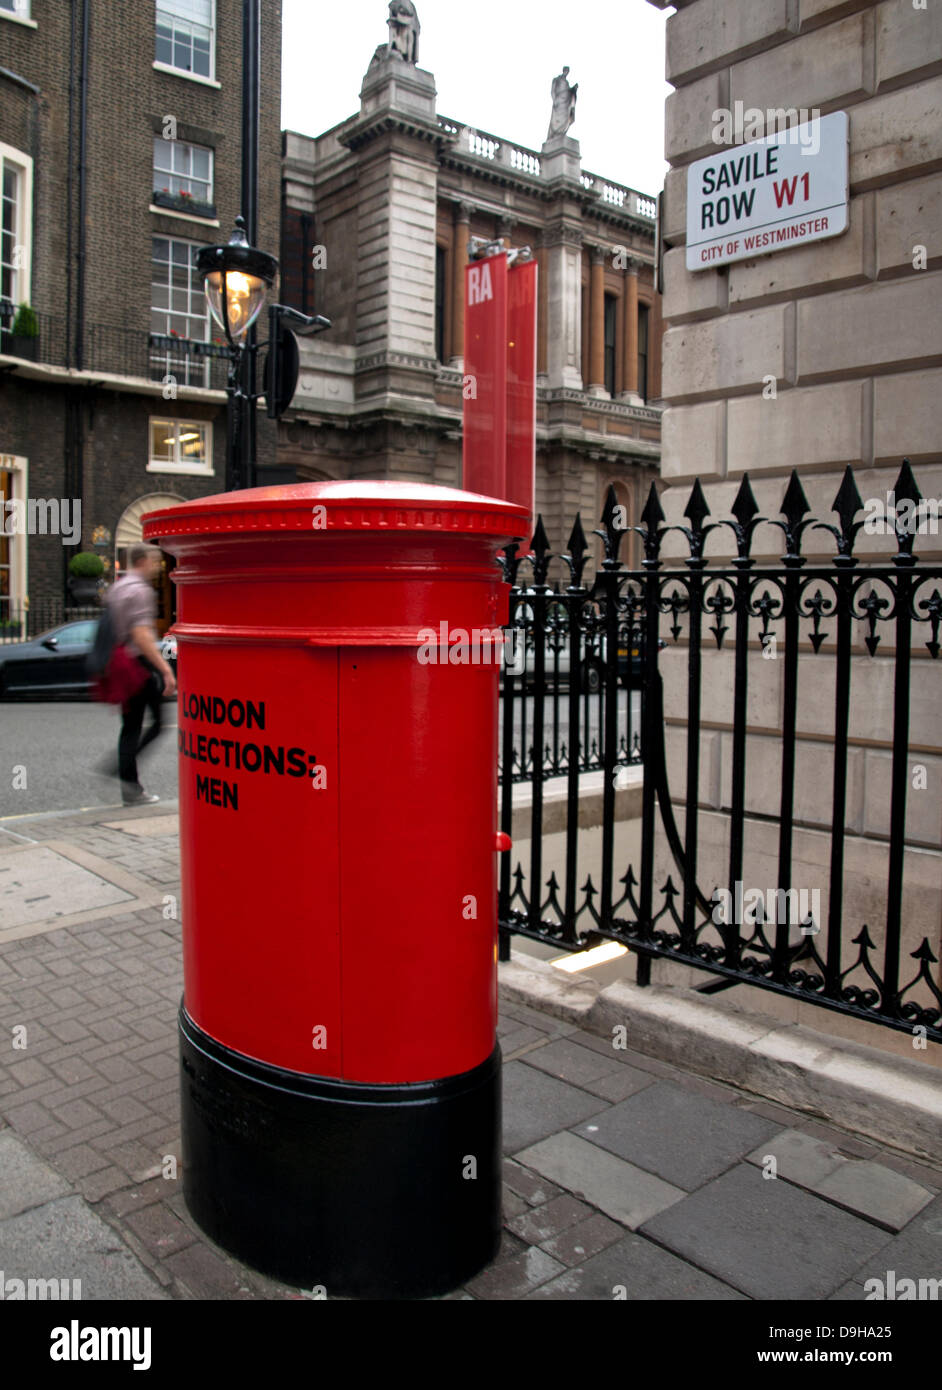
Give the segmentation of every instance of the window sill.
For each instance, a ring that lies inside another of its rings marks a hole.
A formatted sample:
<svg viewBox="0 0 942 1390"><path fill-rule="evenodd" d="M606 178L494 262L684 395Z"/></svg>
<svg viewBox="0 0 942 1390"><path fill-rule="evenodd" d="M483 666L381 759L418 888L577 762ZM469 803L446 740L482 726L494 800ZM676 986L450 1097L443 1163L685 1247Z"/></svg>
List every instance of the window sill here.
<svg viewBox="0 0 942 1390"><path fill-rule="evenodd" d="M154 70L214 88L221 89L221 83L217 81L155 60L152 65Z"/></svg>
<svg viewBox="0 0 942 1390"><path fill-rule="evenodd" d="M0 18L34 29L38 28L37 22L31 19L23 17L5 10L0 10Z"/></svg>
<svg viewBox="0 0 942 1390"><path fill-rule="evenodd" d="M166 474L176 474L180 475L214 477L214 471L213 467L177 465L170 465L160 462L149 462L145 471Z"/></svg>
<svg viewBox="0 0 942 1390"><path fill-rule="evenodd" d="M207 218L161 206L150 204L148 209L150 212L205 226L220 227L220 220Z"/></svg>

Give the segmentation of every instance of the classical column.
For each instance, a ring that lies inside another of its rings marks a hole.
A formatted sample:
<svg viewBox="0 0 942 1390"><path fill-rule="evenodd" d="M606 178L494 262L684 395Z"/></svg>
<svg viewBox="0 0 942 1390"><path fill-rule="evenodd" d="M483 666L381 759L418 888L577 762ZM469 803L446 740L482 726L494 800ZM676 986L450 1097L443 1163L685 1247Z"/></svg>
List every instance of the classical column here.
<svg viewBox="0 0 942 1390"><path fill-rule="evenodd" d="M580 223L567 216L547 227L544 232L547 308L547 384L550 389L568 388L581 391L583 387L581 367L581 309L582 235Z"/></svg>
<svg viewBox="0 0 942 1390"><path fill-rule="evenodd" d="M468 262L468 246L472 205L463 201L456 204L455 212L452 299L452 334L450 366L461 370L463 366L465 291L465 268Z"/></svg>
<svg viewBox="0 0 942 1390"><path fill-rule="evenodd" d="M604 267L605 249L600 246L594 246L591 252L590 284L589 343L589 377L588 390L591 395L605 395L604 368Z"/></svg>
<svg viewBox="0 0 942 1390"><path fill-rule="evenodd" d="M662 390L661 375L662 309L662 301L660 293L654 291L650 307L648 330L648 375L649 379L648 400L660 400Z"/></svg>
<svg viewBox="0 0 942 1390"><path fill-rule="evenodd" d="M538 267L538 312L537 335L537 375L545 378L547 371L547 306L548 300L547 291L548 283L547 278L548 266L545 245L542 238L536 252Z"/></svg>
<svg viewBox="0 0 942 1390"><path fill-rule="evenodd" d="M639 261L635 258L629 258L625 282L623 328L624 388L619 398L633 404L642 404L638 389L638 279Z"/></svg>

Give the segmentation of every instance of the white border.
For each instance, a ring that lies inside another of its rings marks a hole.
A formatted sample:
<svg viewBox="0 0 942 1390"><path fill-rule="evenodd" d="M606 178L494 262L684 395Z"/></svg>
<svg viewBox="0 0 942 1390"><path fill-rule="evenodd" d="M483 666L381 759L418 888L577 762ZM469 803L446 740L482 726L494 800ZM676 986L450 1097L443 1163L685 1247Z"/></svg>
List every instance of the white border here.
<svg viewBox="0 0 942 1390"><path fill-rule="evenodd" d="M173 145L178 144L194 150L202 150L208 152L210 156L210 172L209 183L210 197L202 201L215 205L215 149L211 146L204 146L192 141L184 140L169 140L155 133L154 140ZM158 171L155 165L153 170L154 178L156 184L158 172L165 175L168 171ZM198 218L195 220L206 221L211 219ZM171 177L173 176L173 171L169 171ZM179 177L192 177L183 175Z"/></svg>
<svg viewBox="0 0 942 1390"><path fill-rule="evenodd" d="M219 219L204 218L151 204L148 209L150 212L208 227L220 227Z"/></svg>
<svg viewBox="0 0 942 1390"><path fill-rule="evenodd" d="M189 72L155 60L152 65L154 70L179 77L187 80L218 89L222 88L221 83L216 80L206 78L200 75Z"/></svg>
<svg viewBox="0 0 942 1390"><path fill-rule="evenodd" d="M27 27L38 28L36 21L32 19L29 12L30 6L30 0L14 0L14 10L0 9L0 16ZM25 10L25 15L18 11Z"/></svg>
<svg viewBox="0 0 942 1390"><path fill-rule="evenodd" d="M11 537L14 563L11 567L11 611L22 611L28 604L28 568L27 557L28 537L24 529L24 533ZM25 507L28 496L28 457L0 453L0 467L5 471L11 471L13 476L13 498L23 502Z"/></svg>
<svg viewBox="0 0 942 1390"><path fill-rule="evenodd" d="M31 280L33 217L33 158L13 147L0 142L0 164L7 162L17 166L21 176L23 197L18 199L17 211L20 224L17 228L17 245L25 246L25 262L17 271L17 292L13 299L16 306L24 302L31 305Z"/></svg>
<svg viewBox="0 0 942 1390"><path fill-rule="evenodd" d="M167 72L202 84L220 88L221 84L215 79L216 66L217 30L217 0L211 0L211 29L212 33L211 52L211 76L207 78L156 60L153 63L153 69L160 71ZM156 24L156 5L155 7L155 26Z"/></svg>
<svg viewBox="0 0 942 1390"><path fill-rule="evenodd" d="M188 420L166 415L148 416L147 453L148 461L146 467L147 472L169 475L214 476L213 457L213 422L208 420ZM150 451L151 435L153 425L158 422L175 426L178 434L177 447L179 447L179 433L187 426L199 428L206 431L206 463L199 466L188 464L169 464L151 459Z"/></svg>

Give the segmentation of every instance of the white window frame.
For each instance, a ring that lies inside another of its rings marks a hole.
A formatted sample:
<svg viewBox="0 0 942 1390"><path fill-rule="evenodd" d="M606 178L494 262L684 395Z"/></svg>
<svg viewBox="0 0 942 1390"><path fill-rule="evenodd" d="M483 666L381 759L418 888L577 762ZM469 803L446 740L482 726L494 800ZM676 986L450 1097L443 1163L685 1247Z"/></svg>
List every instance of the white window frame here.
<svg viewBox="0 0 942 1390"><path fill-rule="evenodd" d="M179 384L204 388L208 387L210 372L210 359L187 356L174 356L172 350L154 349L151 356L151 367L162 367L161 376L171 375L179 380ZM199 322L205 328L202 337L192 341L211 341L212 325L204 292L201 287L198 294L200 304L204 311L204 317L197 319L195 315L151 304L151 314L172 316L175 312L186 318ZM192 248L200 245L185 238L168 236L154 233L152 237L152 247L154 240L166 240L171 246L175 243ZM151 332L170 336L170 324L159 328L152 326ZM167 285L172 303L173 281L171 272ZM151 263L153 291L153 268L159 263L154 260L152 249Z"/></svg>
<svg viewBox="0 0 942 1390"><path fill-rule="evenodd" d="M30 15L30 0L11 0L0 0L0 18L19 23L34 28L39 27Z"/></svg>
<svg viewBox="0 0 942 1390"><path fill-rule="evenodd" d="M210 476L214 475L213 460L213 426L210 420L188 420L159 416L151 416L148 420L148 461L146 471L167 474L202 476ZM173 428L175 432L175 459L180 460L180 435L188 429L200 429L206 433L205 463L196 463L184 460L169 463L162 459L152 458L152 433L155 426Z"/></svg>
<svg viewBox="0 0 942 1390"><path fill-rule="evenodd" d="M32 247L33 159L17 149L0 142L0 193L2 193L3 173L6 166L11 164L16 170L18 175L16 244L24 248L23 264L14 271L16 278L16 292L11 301L17 306L22 303L30 304Z"/></svg>
<svg viewBox="0 0 942 1390"><path fill-rule="evenodd" d="M208 75L193 72L191 69L179 67L172 62L168 64L155 58L154 67L159 70L180 75L201 82L219 86L215 80L216 76L215 62L217 38L217 7L216 0L210 0L211 13L210 28L210 71ZM157 11L161 8L161 0L156 0L154 13L155 23L155 44ZM178 16L169 16L174 19Z"/></svg>
<svg viewBox="0 0 942 1390"><path fill-rule="evenodd" d="M10 568L10 613L21 613L28 607L27 565L28 535L24 532L9 536L11 561ZM26 457L0 453L0 469L12 473L12 496L14 500L22 503L25 509L28 496L28 461Z"/></svg>
<svg viewBox="0 0 942 1390"><path fill-rule="evenodd" d="M209 163L208 196L197 201L213 205L215 196L215 168L214 151L212 147L199 145L189 141L177 140L167 140L160 136L154 135L154 164L153 171L155 191L159 191L158 180L164 177L182 179L202 183L191 174L182 174L175 171L159 170L156 163L158 143L168 146L190 151L199 150L209 154Z"/></svg>

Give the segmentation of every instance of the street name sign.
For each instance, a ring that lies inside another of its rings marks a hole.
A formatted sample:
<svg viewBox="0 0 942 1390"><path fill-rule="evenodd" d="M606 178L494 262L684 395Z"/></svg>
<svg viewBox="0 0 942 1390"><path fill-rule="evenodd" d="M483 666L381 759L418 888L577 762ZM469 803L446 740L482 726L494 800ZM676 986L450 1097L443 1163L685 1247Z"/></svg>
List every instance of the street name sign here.
<svg viewBox="0 0 942 1390"><path fill-rule="evenodd" d="M848 225L848 113L838 112L783 130L774 135L710 155L688 166L686 269L696 271L803 245L843 233Z"/></svg>

